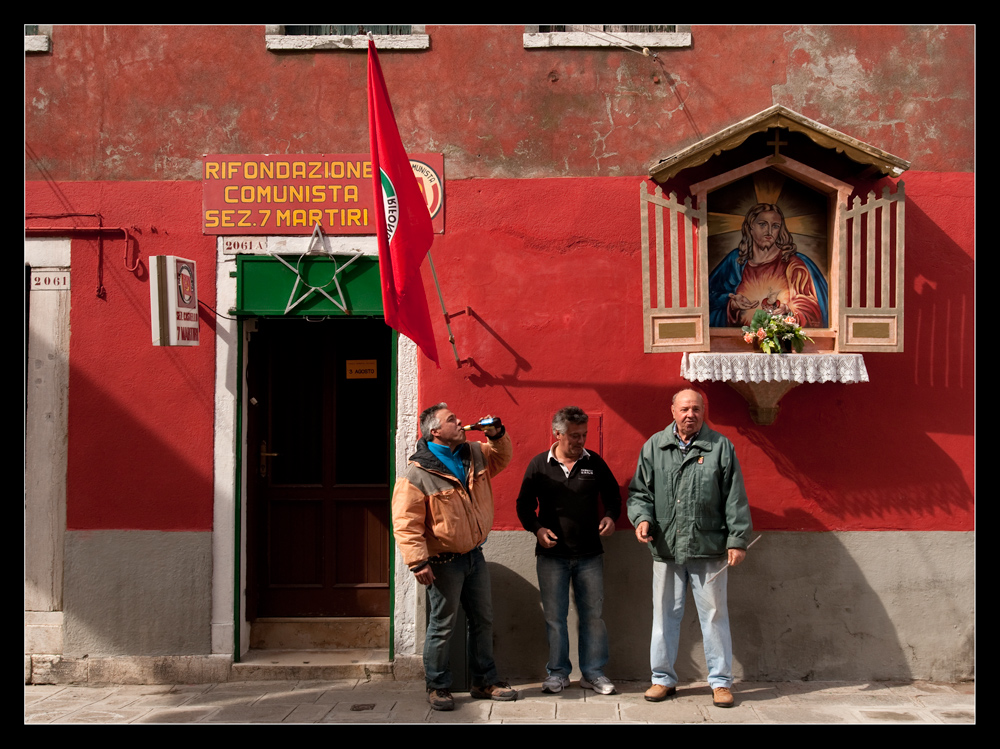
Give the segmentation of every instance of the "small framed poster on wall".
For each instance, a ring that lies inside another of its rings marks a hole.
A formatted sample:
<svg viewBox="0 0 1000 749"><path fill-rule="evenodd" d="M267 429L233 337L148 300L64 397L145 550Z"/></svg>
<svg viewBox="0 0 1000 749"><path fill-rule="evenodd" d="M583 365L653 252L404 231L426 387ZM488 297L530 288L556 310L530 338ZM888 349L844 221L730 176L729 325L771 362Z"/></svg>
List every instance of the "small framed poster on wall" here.
<svg viewBox="0 0 1000 749"><path fill-rule="evenodd" d="M150 261L150 287L152 343L158 346L199 346L199 331L196 265L194 261L174 256L151 256Z"/></svg>

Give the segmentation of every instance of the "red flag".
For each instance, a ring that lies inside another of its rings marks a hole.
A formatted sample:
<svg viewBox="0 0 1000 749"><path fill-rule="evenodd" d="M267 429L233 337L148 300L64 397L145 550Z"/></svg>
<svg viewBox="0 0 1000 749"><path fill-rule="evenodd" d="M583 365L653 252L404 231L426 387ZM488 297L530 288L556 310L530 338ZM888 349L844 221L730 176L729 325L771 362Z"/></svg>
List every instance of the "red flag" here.
<svg viewBox="0 0 1000 749"><path fill-rule="evenodd" d="M430 215L400 138L373 40L369 40L368 75L368 109L375 210L384 313L387 324L415 342L425 355L440 366L424 289L419 268L433 241L433 230Z"/></svg>

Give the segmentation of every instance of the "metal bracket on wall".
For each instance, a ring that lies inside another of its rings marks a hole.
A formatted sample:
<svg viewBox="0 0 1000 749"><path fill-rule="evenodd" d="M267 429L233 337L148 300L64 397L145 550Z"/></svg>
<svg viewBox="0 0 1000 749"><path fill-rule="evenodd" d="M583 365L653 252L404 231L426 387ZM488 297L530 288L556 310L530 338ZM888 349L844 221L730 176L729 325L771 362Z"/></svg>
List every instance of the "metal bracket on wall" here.
<svg viewBox="0 0 1000 749"><path fill-rule="evenodd" d="M471 307L467 307L458 312L454 313L443 312L449 334L449 340L455 352L456 363L459 368L464 364L472 365L473 358L459 359L454 344L454 336L450 328L450 319L464 315L474 316Z"/></svg>

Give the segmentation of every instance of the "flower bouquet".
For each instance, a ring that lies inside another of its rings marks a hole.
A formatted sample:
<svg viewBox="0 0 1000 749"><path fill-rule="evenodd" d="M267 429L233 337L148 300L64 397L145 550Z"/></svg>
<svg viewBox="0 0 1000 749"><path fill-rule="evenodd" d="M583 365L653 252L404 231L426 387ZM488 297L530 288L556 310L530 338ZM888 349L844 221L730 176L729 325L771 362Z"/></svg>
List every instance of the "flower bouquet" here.
<svg viewBox="0 0 1000 749"><path fill-rule="evenodd" d="M768 354L775 353L789 353L793 350L797 353L801 353L805 341L814 341L804 334L795 317L791 315L772 314L766 310L758 309L754 314L750 325L742 327L744 341L748 343L758 343L762 351Z"/></svg>

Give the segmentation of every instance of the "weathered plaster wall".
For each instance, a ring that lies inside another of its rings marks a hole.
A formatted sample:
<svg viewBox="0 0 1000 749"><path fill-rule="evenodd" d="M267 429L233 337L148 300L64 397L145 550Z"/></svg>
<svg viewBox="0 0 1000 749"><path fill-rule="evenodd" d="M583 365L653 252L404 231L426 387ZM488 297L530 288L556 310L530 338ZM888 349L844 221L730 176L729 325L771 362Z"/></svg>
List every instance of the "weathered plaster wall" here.
<svg viewBox="0 0 1000 749"><path fill-rule="evenodd" d="M734 647L734 676L746 680L866 680L922 679L950 681L974 678L974 533L880 532L815 533L767 532L749 553L746 563L729 572L729 605ZM484 548L490 567L494 599L496 656L500 673L506 678L540 681L544 678L547 649L544 620L538 597L532 534L521 532L493 532ZM606 672L611 679L649 679L652 567L651 556L630 530L622 530L606 540L604 617L609 631L610 657ZM689 596L676 669L681 681L704 681L707 673L695 607ZM571 652L575 679L579 677L575 605L571 611Z"/></svg>
<svg viewBox="0 0 1000 749"><path fill-rule="evenodd" d="M148 258L161 254L176 254L198 262L198 299L211 307L215 305L214 238L202 235L199 222L200 184L192 182L140 183L26 183L26 205L28 214L100 213L104 226L128 228L132 236L127 252L122 232L73 235L71 285L67 528L74 529L115 528L173 530L208 530L212 527L212 417L214 398L215 316L201 307L201 345L187 348L153 347L151 341ZM99 220L91 216L29 219L28 226L96 226Z"/></svg>
<svg viewBox="0 0 1000 749"><path fill-rule="evenodd" d="M777 103L912 161L914 169L929 171L972 171L974 162L974 26L692 26L692 47L659 50L657 60L616 48L523 49L521 26L428 26L430 50L384 52L380 57L405 146L412 152L444 152L448 178L494 177L613 176L642 174L648 164ZM253 26L54 26L51 54L29 56L24 70L28 177L76 180L198 180L201 154L362 152L368 149L365 51L272 52L265 49L263 25ZM89 124L85 127L65 127L69 117Z"/></svg>
<svg viewBox="0 0 1000 749"><path fill-rule="evenodd" d="M113 655L172 655L207 654L211 652L210 621L212 555L210 533L168 533L157 531L97 531L67 531L65 548L64 655L70 657Z"/></svg>
<svg viewBox="0 0 1000 749"><path fill-rule="evenodd" d="M570 401L603 415L602 450L624 486L643 440L669 422L669 396L680 386L679 355L646 355L641 352L640 266L634 178L585 180L469 180L450 183L450 232L437 238L433 250L447 306L472 311L451 321L460 357L475 360L459 369L448 358L440 371L420 360L420 401L447 399L464 418L495 411L510 425L519 461L547 447L549 415ZM972 176L908 173L906 353L866 355L871 383L802 385L785 397L775 426L753 426L743 400L722 383L706 383L710 422L737 443L760 528L787 530L866 529L971 530L974 456L973 193ZM169 251L201 261L200 299L214 304L214 242L197 231L198 183L27 184L27 199L35 211L53 210L60 195L80 212L102 212L106 225L133 226L141 265L136 273L124 269L122 239L75 239L72 287L68 528L211 529L214 314L202 307L203 342L194 349L153 348L149 343L148 256ZM516 467L498 478L498 528L518 528L512 504L521 478ZM103 299L94 293L99 278L107 291ZM878 445L878 460L871 460L871 444ZM447 337L435 314L440 341ZM868 438L853 438L860 425ZM948 402L947 411L927 405Z"/></svg>
<svg viewBox="0 0 1000 749"><path fill-rule="evenodd" d="M515 439L516 461L497 481L497 529L488 547L496 566L497 600L508 611L538 611L529 538L515 520L514 499L527 458L547 447L550 413L570 402L602 415L597 445L625 485L642 441L669 422L669 397L683 382L677 355L643 355L636 188L648 164L777 102L914 163L907 175L906 354L867 354L868 385L803 385L786 396L774 427L753 426L742 399L724 384L706 383L710 424L734 440L745 471L756 527L766 533L733 593L739 668L760 678L837 678L891 676L958 679L971 673L971 548L974 523L974 27L965 26L694 26L692 48L661 51L657 61L617 49L522 49L521 27L428 26L429 51L384 53L382 63L407 149L445 153L448 200L447 232L435 240L434 255L449 311L472 310L452 321L459 351L473 366L434 368L419 359L417 409L445 398L463 418L499 412ZM121 238L73 237L67 509L66 652L211 652L208 616L213 498L214 314L202 308L202 345L195 349L154 349L149 342L148 257L174 253L199 261L199 298L214 307L215 238L200 233L202 153L364 152L368 147L364 53L266 52L262 26L54 27L51 52L25 59L26 212L102 214L103 225L130 227L142 263L131 272ZM618 675L644 676L648 625L634 606L647 606L649 561L624 522L609 544L613 652ZM498 656L518 673L541 674L543 637L507 618L498 627ZM413 597L400 596L396 624L417 630L396 643L419 645ZM697 636L688 625L684 640L695 645L680 667L688 678L698 674ZM163 602L176 602L176 612L160 615Z"/></svg>
<svg viewBox="0 0 1000 749"><path fill-rule="evenodd" d="M513 502L528 458L548 446L550 413L572 401L602 416L602 429L590 444L604 454L623 485L628 482L641 442L666 424L670 394L686 384L679 378L679 356L644 355L641 350L640 276L634 192L639 177L583 180L469 180L450 183L450 233L436 240L434 254L449 309L471 308L473 313L452 320L460 355L476 362L456 369L446 358L440 371L418 359L419 403L401 405L401 418L413 418L421 403L444 398L465 418L489 412L502 414L515 441L515 463L497 478L497 531L518 529ZM955 549L941 542L941 558L927 549L954 534L927 532L973 530L974 441L972 296L974 260L972 176L911 173L909 179L906 354L867 355L870 384L802 386L787 396L776 425L753 426L742 399L722 384L706 384L710 423L733 439L743 462L756 528L766 531L894 531L901 534L893 559L906 568L905 589L919 588L923 574L931 590L972 584L958 573L972 563L962 556L952 573L943 560ZM166 351L148 344L148 282L122 266L121 245L75 239L68 511L75 529L211 526L212 314L203 311L205 340L198 350ZM28 204L49 211L57 195L76 207L105 214L105 223L135 226L142 257L171 250L212 264L214 242L193 228L201 201L197 183L27 184ZM81 597L65 607L67 636L74 653L114 647L141 652L156 645L141 604L110 646L97 636L111 637L117 617L88 576L102 577L107 557L132 560L116 534L85 532L75 536L74 575L65 588ZM764 641L792 642L791 652L762 650L746 661L761 678L785 678L783 668L808 674L805 654L824 642L816 678L848 673L859 639L845 623L842 638L815 625L783 635L785 622L761 618L743 632L759 632ZM942 606L941 622L921 613L913 593L886 618L902 617L921 652L912 661L893 656L879 674L965 672L972 661L960 647L943 666L920 643L945 631L964 635L967 604ZM775 562L763 584L775 584L773 610L795 612L793 620L826 614L799 610L808 597L801 586L781 584L781 575L810 564L818 547L826 548L824 569L842 570L848 559L838 549L843 534L820 533ZM648 598L648 559L623 519L613 542L624 546L627 564L609 570L609 578L630 603ZM497 587L497 607L537 605L529 537L495 532L491 550L507 535L515 539L515 556L502 564L525 581ZM417 603L403 583L397 603L397 647L400 654L414 653L420 644ZM882 574L881 534L859 533L855 542L877 545L848 555L862 577ZM872 610L871 595L899 596L883 584L865 589L856 575L835 583L845 600L854 584L863 610ZM159 575L141 575L123 586L125 601L156 593ZM616 653L624 673L643 678L644 647ZM209 604L202 623L187 602L179 610L207 644ZM508 650L527 635L500 625L497 648ZM626 642L648 639L647 627L629 616ZM98 300L90 283L101 267L108 294ZM210 272L199 290L203 300L215 300ZM889 624L878 617L878 633L874 642L885 643ZM538 668L538 652L532 652L521 673ZM210 566L196 583L210 580Z"/></svg>

